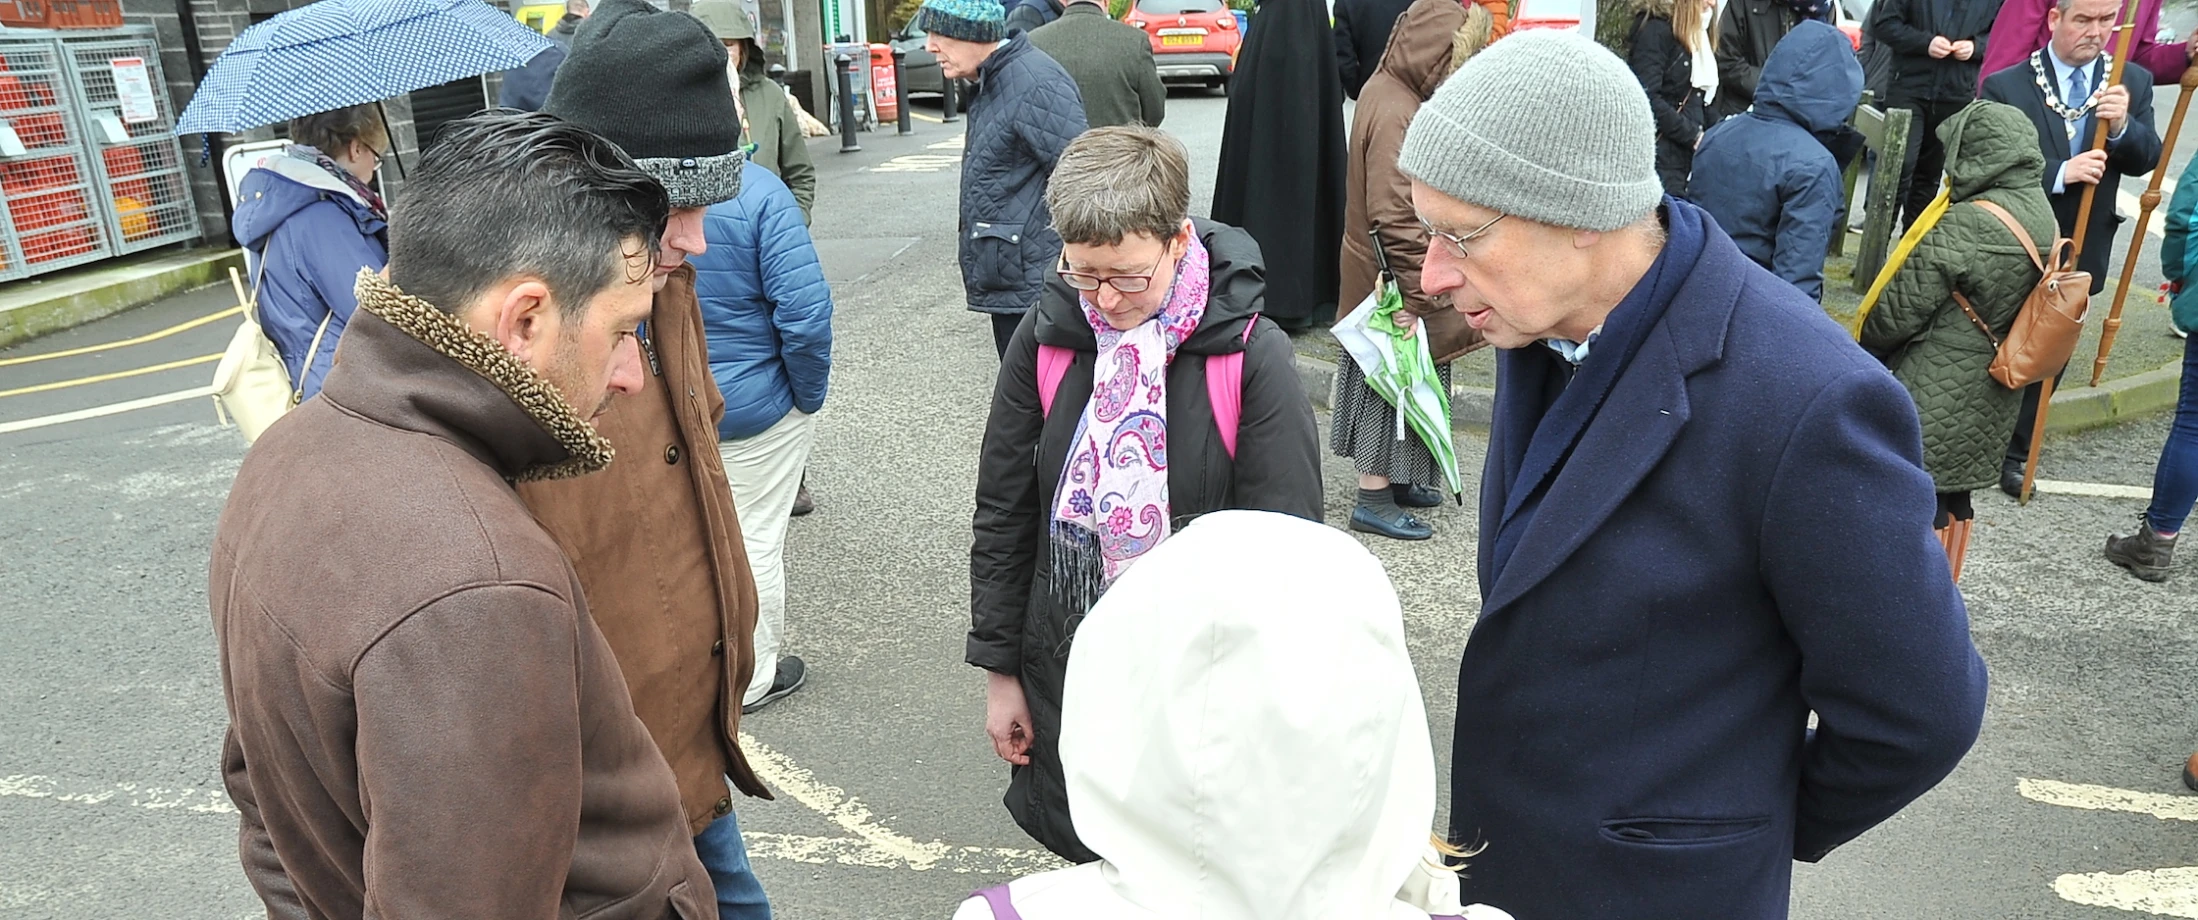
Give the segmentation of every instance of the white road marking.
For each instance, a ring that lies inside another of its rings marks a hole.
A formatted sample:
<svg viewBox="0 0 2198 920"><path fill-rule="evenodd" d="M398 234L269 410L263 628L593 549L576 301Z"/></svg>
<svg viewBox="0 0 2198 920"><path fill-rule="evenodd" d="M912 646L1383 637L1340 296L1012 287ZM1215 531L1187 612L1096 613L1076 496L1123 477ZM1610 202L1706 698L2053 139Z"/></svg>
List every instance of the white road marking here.
<svg viewBox="0 0 2198 920"><path fill-rule="evenodd" d="M918 870L942 868L957 872L1043 871L1067 865L1045 851L956 847L937 841L921 842L894 831L876 822L868 808L839 788L819 780L815 775L747 734L740 735L740 746L757 776L801 804L820 813L857 839L838 841L856 848L835 847L827 861L871 866L883 862ZM805 863L820 860L787 856Z"/></svg>
<svg viewBox="0 0 2198 920"><path fill-rule="evenodd" d="M938 862L925 865L913 865L900 854L865 840L776 834L760 832L744 832L743 836L751 858L768 858L815 865L845 865L887 869L942 870L959 874L1023 875L1063 868L1066 864L1045 851L967 847L951 848Z"/></svg>
<svg viewBox="0 0 2198 920"><path fill-rule="evenodd" d="M118 783L104 788L66 790L54 779L46 776L18 774L0 777L0 797L45 799L91 805L114 804L154 810L174 810L204 814L235 814L236 810L227 799L226 792L218 788L213 790L146 786L134 783Z"/></svg>
<svg viewBox="0 0 2198 920"><path fill-rule="evenodd" d="M939 172L958 165L962 158L956 155L913 154L894 158L871 167L866 167L863 171L878 173L922 172L927 173Z"/></svg>
<svg viewBox="0 0 2198 920"><path fill-rule="evenodd" d="M2048 780L2022 778L2017 781L2021 796L2045 804L2088 810L2110 811L2149 815L2159 819L2198 822L2198 797L2151 793L2094 785L2073 784Z"/></svg>
<svg viewBox="0 0 2198 920"><path fill-rule="evenodd" d="M2052 885L2058 896L2073 903L2174 917L2198 918L2198 867L2173 867L2117 873L2063 874ZM2078 809L2147 815L2164 820L2198 822L2198 797L2169 795L2102 786L2018 778L2018 790L2022 796L2041 803Z"/></svg>
<svg viewBox="0 0 2198 920"><path fill-rule="evenodd" d="M2175 180L2167 179L2162 181L2160 205L2147 222L2145 230L2155 237L2164 238L2164 215L2177 187ZM2120 209L2133 219L2142 211L2140 195L2126 190L2119 190L2117 197Z"/></svg>
<svg viewBox="0 0 2198 920"><path fill-rule="evenodd" d="M213 387L201 387L85 409L9 422L0 423L0 434L33 429L96 418L199 398L213 396Z"/></svg>
<svg viewBox="0 0 2198 920"><path fill-rule="evenodd" d="M90 893L90 886L78 885L58 889L32 886L28 884L0 881L0 909L26 908L39 903L65 903Z"/></svg>
<svg viewBox="0 0 2198 920"><path fill-rule="evenodd" d="M2054 890L2065 900L2079 904L2181 918L2198 918L2198 866L2155 870L2142 870L2125 873L2102 873L2062 875L2054 881Z"/></svg>
<svg viewBox="0 0 2198 920"><path fill-rule="evenodd" d="M966 134L960 134L943 141L926 145L928 149L948 149L961 150L966 148Z"/></svg>
<svg viewBox="0 0 2198 920"><path fill-rule="evenodd" d="M2151 497L2151 488L2124 485L2038 479L2034 484L2035 490L2042 493L2099 498L2129 499L2149 501Z"/></svg>
<svg viewBox="0 0 2198 920"><path fill-rule="evenodd" d="M811 772L745 734L740 743L757 775L796 801L820 813L853 836L825 837L746 831L743 835L751 856L816 865L843 865L885 869L940 870L959 874L1022 875L1066 867L1066 863L1044 850L960 846L915 840L877 823L868 808L839 788L820 781ZM125 783L107 785L67 784L45 775L16 774L0 776L0 798L43 799L82 805L111 806L212 815L237 815L223 788L177 788ZM0 905L13 895L0 888Z"/></svg>

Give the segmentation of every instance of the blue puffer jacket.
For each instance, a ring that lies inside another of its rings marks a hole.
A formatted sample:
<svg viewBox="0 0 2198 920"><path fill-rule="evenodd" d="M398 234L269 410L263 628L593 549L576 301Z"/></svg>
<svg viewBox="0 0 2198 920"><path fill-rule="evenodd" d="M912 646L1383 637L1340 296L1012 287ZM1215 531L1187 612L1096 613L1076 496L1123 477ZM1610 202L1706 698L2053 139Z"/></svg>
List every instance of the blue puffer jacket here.
<svg viewBox="0 0 2198 920"><path fill-rule="evenodd" d="M801 211L790 190L767 169L751 162L744 167L739 197L710 207L703 223L708 250L692 259L711 368L726 403L718 434L722 440L739 440L760 434L794 410L817 413L826 399L831 358L833 303Z"/></svg>
<svg viewBox="0 0 2198 920"><path fill-rule="evenodd" d="M277 154L247 173L239 185L239 205L233 219L233 233L250 255L248 271L259 280L259 321L284 361L293 381L298 381L306 353L323 318L328 318L327 328L300 385L305 399L317 394L342 333L356 306L354 283L361 267L378 271L387 263L386 224L340 180L309 162Z"/></svg>
<svg viewBox="0 0 2198 920"><path fill-rule="evenodd" d="M1062 245L1042 198L1061 150L1087 127L1078 87L1061 66L1018 34L997 49L980 67L980 91L970 107L960 190L960 261L969 308L981 313L1020 314L1038 302L1052 273Z"/></svg>
<svg viewBox="0 0 2198 920"><path fill-rule="evenodd" d="M1688 199L1708 212L1748 257L1815 298L1821 299L1823 262L1841 210L1843 185L1839 163L1818 136L1831 136L1850 118L1858 102L1864 75L1850 43L1834 26L1805 20L1777 44L1763 68L1751 110L1712 127L1694 156Z"/></svg>

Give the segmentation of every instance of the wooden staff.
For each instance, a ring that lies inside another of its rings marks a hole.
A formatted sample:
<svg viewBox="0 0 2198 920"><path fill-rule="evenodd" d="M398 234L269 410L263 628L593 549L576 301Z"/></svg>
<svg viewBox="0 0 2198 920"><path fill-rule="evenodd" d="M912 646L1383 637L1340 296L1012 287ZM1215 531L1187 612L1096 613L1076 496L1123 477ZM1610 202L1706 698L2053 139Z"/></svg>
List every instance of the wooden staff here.
<svg viewBox="0 0 2198 920"><path fill-rule="evenodd" d="M2026 505L2031 498L2055 385L2054 377L2047 377L2041 383L2041 391L2018 500ZM2133 39L2139 0L2126 0L2120 22L2116 28L2119 33L2106 86L2120 86ZM2080 200L2070 259L2073 263L2081 257L2098 188L2098 183L2085 183ZM2090 151L2103 151L2107 143L2108 126L2104 119L2095 119Z"/></svg>
<svg viewBox="0 0 2198 920"><path fill-rule="evenodd" d="M2120 282L2104 325L2101 342L2094 364L2090 386L2098 387L2108 366L2109 358L2122 323L2121 314L2143 246L2147 222L2159 204L2164 177L2170 166L2170 159L2194 90L2198 90L2198 67L2186 68L2180 82L2181 90L2169 127L2163 138L2162 150L2146 190L2140 198L2140 216L2127 255Z"/></svg>

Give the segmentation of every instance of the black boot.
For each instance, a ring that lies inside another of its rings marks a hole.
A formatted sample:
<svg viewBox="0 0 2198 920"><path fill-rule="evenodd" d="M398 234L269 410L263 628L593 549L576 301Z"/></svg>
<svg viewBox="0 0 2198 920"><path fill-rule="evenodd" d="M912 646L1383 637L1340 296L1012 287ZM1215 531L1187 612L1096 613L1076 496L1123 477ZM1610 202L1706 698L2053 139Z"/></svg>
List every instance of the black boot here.
<svg viewBox="0 0 2198 920"><path fill-rule="evenodd" d="M2114 563L2127 569L2140 580L2157 583L2168 581L2177 536L2161 536L2151 528L2148 522L2141 520L2135 533L2128 535L2113 535L2108 538L2105 548L2106 557Z"/></svg>

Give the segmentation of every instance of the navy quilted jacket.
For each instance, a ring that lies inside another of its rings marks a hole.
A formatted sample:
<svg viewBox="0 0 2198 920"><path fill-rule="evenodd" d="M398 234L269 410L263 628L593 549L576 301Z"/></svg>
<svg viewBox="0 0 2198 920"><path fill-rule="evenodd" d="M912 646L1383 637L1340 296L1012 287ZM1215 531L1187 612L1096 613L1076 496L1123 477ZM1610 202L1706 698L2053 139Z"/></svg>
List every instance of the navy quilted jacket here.
<svg viewBox="0 0 2198 920"><path fill-rule="evenodd" d="M691 258L696 270L696 288L712 370L726 405L719 426L720 439L736 440L759 435L794 409L813 414L821 409L827 394L832 338L832 298L799 206L789 189L765 167L750 162L744 167L739 197L710 207L703 219L707 251Z"/></svg>
<svg viewBox="0 0 2198 920"><path fill-rule="evenodd" d="M1038 301L1059 256L1061 242L1042 198L1061 150L1087 127L1078 87L1062 67L1019 34L998 48L980 67L979 92L970 107L961 181L959 259L970 309L987 313L1021 314Z"/></svg>
<svg viewBox="0 0 2198 920"><path fill-rule="evenodd" d="M1822 300L1823 265L1844 196L1840 163L1819 138L1836 133L1853 113L1861 91L1863 71L1844 35L1824 22L1803 21L1778 44L1760 72L1751 111L1719 123L1705 134L1692 162L1693 174L1709 181L1690 183L1690 201L1709 212L1745 255L1812 297Z"/></svg>

